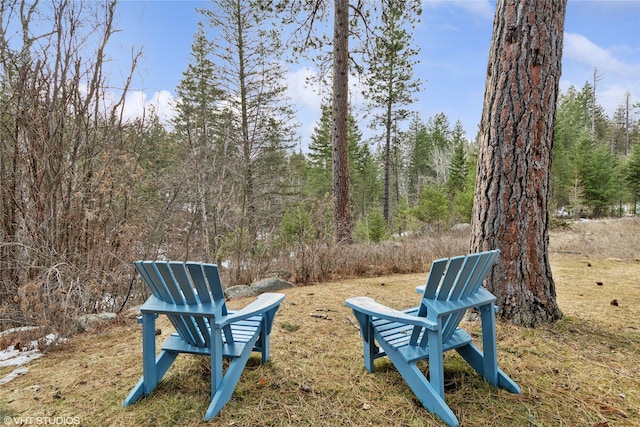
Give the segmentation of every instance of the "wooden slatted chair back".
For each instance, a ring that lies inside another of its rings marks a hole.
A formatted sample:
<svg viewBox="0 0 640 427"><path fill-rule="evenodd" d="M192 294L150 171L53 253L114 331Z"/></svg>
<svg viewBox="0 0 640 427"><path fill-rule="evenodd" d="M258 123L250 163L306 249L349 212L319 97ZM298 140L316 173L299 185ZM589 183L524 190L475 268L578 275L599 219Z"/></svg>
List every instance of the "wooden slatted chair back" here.
<svg viewBox="0 0 640 427"><path fill-rule="evenodd" d="M134 265L155 297L167 303L181 305L213 304L218 311L217 316L223 316L228 313L218 269L215 264L205 264L192 262L136 261ZM208 322L206 318L173 314L168 314L167 316L180 336L189 344L198 347L209 347L210 335ZM226 326L224 333L228 343L232 342L233 338L230 327Z"/></svg>
<svg viewBox="0 0 640 427"><path fill-rule="evenodd" d="M417 315L424 317L428 316L426 300L449 301L457 301L468 297L479 289L499 254L499 250L490 251L443 259L434 261L427 280ZM464 311L457 311L444 316L441 320L442 324L442 339L444 343L453 335L465 313ZM410 344L423 346L427 345L428 334L423 333L423 328L417 326L413 329Z"/></svg>

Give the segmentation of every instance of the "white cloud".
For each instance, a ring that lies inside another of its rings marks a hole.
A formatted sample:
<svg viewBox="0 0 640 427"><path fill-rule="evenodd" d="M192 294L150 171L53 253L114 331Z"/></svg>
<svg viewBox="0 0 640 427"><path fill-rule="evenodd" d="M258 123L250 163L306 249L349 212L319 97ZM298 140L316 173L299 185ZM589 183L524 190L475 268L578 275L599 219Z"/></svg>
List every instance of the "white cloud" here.
<svg viewBox="0 0 640 427"><path fill-rule="evenodd" d="M150 99L144 91L140 90L129 90L125 95L123 103L122 100L122 93L117 93L113 91L106 91L102 93L100 101L100 109L104 114L108 114L122 112L122 119L126 122L141 118L147 117L152 107L163 125L168 125L170 121L175 115L175 100L172 94L167 90L162 90L154 92ZM80 93L84 96L88 96L87 84L81 83L79 87ZM117 106L118 110L114 110Z"/></svg>
<svg viewBox="0 0 640 427"><path fill-rule="evenodd" d="M612 84L604 87L597 92L598 103L604 108L608 115L612 118L615 111L618 107L622 106L625 100L627 91L631 94L630 99L630 106L638 102L637 93L631 90L631 88L617 84Z"/></svg>
<svg viewBox="0 0 640 427"><path fill-rule="evenodd" d="M322 101L323 97L320 86L317 82L317 72L309 67L305 67L293 71L289 71L285 77L287 82L287 95L293 102L297 109L320 116Z"/></svg>
<svg viewBox="0 0 640 427"><path fill-rule="evenodd" d="M315 127L321 116L321 107L324 97L321 85L318 81L318 75L316 71L309 67L305 67L295 70L290 70L285 76L287 87L287 95L293 104L296 111L297 118L301 125L299 129L302 147L306 149L310 142L310 137L313 132Z"/></svg>
<svg viewBox="0 0 640 427"><path fill-rule="evenodd" d="M330 76L326 78L327 83L323 84L318 81L319 76L317 71L310 67L305 67L289 71L285 77L287 84L287 95L292 102L297 113L297 118L301 125L299 130L302 140L302 146L306 148L310 142L310 137L318 123L321 117L321 107L323 102L330 102L330 97L331 83ZM364 85L355 75L349 75L350 106L357 118L359 110L363 108L365 101L362 93Z"/></svg>
<svg viewBox="0 0 640 427"><path fill-rule="evenodd" d="M147 97L146 93L142 91L131 91L126 94L124 102L123 111L123 116L126 121L133 120L144 115L145 108Z"/></svg>
<svg viewBox="0 0 640 427"><path fill-rule="evenodd" d="M559 86L564 93L571 84L580 90L587 81L593 84L593 73L596 68L599 78L596 93L598 103L602 106L608 115L612 117L616 109L624 102L627 91L631 94L631 103L637 102L640 91L640 63L631 64L617 58L612 49L605 48L598 45L585 36L577 33L565 33L564 38L563 61L563 75Z"/></svg>
<svg viewBox="0 0 640 427"><path fill-rule="evenodd" d="M634 75L637 77L639 71L638 66L633 66L625 63L614 57L611 51L599 46L581 34L571 33L565 33L564 40L563 57L597 68L603 71L616 74L620 76L625 76L630 77Z"/></svg>
<svg viewBox="0 0 640 427"><path fill-rule="evenodd" d="M162 90L154 93L148 105L153 105L162 123L167 123L175 116L175 112L174 108L175 104L175 100L173 96L170 92L166 90Z"/></svg>
<svg viewBox="0 0 640 427"><path fill-rule="evenodd" d="M125 121L134 119L144 117L149 108L153 108L162 123L166 125L175 114L174 107L174 97L169 91L165 90L157 91L149 99L145 91L135 90L127 93L125 97L123 109L123 117Z"/></svg>

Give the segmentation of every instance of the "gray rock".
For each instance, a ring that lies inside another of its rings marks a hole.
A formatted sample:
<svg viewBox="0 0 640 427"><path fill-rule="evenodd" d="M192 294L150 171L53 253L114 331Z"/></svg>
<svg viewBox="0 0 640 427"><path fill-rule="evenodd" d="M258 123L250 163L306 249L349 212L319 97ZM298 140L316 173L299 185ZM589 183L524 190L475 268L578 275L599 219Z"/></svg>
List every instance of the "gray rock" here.
<svg viewBox="0 0 640 427"><path fill-rule="evenodd" d="M122 316L129 319L135 319L141 316L141 305L137 305L128 309L123 313L121 313Z"/></svg>
<svg viewBox="0 0 640 427"><path fill-rule="evenodd" d="M272 292L284 289L293 288L294 286L293 284L283 279L274 277L261 280L250 285L254 291L256 295L266 292Z"/></svg>
<svg viewBox="0 0 640 427"><path fill-rule="evenodd" d="M450 228L454 231L461 231L465 230L465 231L471 228L471 225L468 223L457 223L459 224L455 224Z"/></svg>
<svg viewBox="0 0 640 427"><path fill-rule="evenodd" d="M108 313L104 312L106 313L89 314L81 316L75 319L75 323L78 331L83 332L89 332L94 331L99 328L99 327L112 322L116 319L116 313Z"/></svg>
<svg viewBox="0 0 640 427"><path fill-rule="evenodd" d="M255 290L251 287L247 285L237 285L227 288L225 291L225 297L228 299L240 298L252 296L255 296L256 294Z"/></svg>
<svg viewBox="0 0 640 427"><path fill-rule="evenodd" d="M268 273L268 275L282 279L287 281L292 278L292 273L286 270L280 269L276 270L274 270Z"/></svg>

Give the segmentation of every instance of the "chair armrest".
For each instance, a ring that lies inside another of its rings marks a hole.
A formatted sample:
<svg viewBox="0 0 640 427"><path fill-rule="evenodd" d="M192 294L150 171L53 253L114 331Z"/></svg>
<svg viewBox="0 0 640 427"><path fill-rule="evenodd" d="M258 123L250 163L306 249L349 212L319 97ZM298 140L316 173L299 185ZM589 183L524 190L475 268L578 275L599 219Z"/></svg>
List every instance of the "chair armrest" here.
<svg viewBox="0 0 640 427"><path fill-rule="evenodd" d="M354 297L346 300L346 305L356 311L363 314L409 325L424 327L431 330L437 330L439 325L423 317L414 316L398 310L393 309L377 302L369 297Z"/></svg>
<svg viewBox="0 0 640 427"><path fill-rule="evenodd" d="M220 318L220 319L214 323L217 328L221 328L234 322L252 317L261 314L278 307L285 298L285 295L280 293L263 293L258 296L256 300L251 303L240 310L234 312Z"/></svg>
<svg viewBox="0 0 640 427"><path fill-rule="evenodd" d="M473 295L458 300L450 301L433 300L424 298L422 302L427 308L427 312L430 318L434 318L438 316L446 315L452 313L473 308L477 308L489 304L493 305L496 299L496 297L488 291L481 286Z"/></svg>

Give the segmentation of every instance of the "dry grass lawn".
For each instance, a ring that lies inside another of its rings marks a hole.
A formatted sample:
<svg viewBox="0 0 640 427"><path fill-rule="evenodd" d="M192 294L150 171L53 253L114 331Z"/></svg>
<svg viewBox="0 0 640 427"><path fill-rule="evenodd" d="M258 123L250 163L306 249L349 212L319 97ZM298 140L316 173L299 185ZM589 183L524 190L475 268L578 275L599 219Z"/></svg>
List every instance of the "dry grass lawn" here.
<svg viewBox="0 0 640 427"><path fill-rule="evenodd" d="M79 335L59 349L54 349L28 366L29 372L0 387L0 416L17 418L38 417L79 422L84 426L197 425L236 426L406 426L445 425L436 417L424 410L390 362L384 359L376 361L377 372L371 375L363 369L361 343L353 316L343 303L348 296L368 295L397 308L415 305L419 297L413 289L426 278L424 274L348 280L286 290L286 299L276 317L272 340L272 360L262 366L257 355L251 357L231 400L211 424L202 420L209 403L209 380L206 357L180 356L155 393L129 408L122 408L122 401L141 374L141 333L133 318L125 318L118 324L98 333ZM523 388L521 396L487 386L456 354L446 354L446 400L464 426L640 426L640 278L640 220L594 224L577 224L568 230L553 233L551 258L559 303L566 317L559 322L534 329L521 328L502 323L498 325L499 365ZM159 342L173 331L166 320L161 320ZM465 321L464 327L477 335L480 330L478 322ZM247 300L230 301L232 307L245 305ZM12 369L0 368L0 379Z"/></svg>

